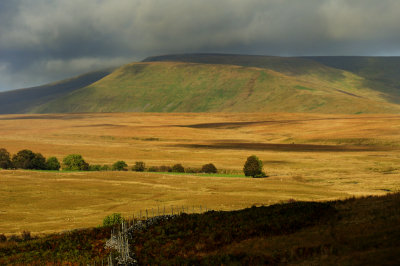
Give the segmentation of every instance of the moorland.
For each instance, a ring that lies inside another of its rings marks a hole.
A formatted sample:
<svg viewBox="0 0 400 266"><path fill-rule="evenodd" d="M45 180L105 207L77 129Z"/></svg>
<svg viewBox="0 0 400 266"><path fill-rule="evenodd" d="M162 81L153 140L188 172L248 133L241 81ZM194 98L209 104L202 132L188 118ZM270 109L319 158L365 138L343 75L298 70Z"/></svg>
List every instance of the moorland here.
<svg viewBox="0 0 400 266"><path fill-rule="evenodd" d="M253 206L266 205L291 200L332 200L364 195L378 195L398 191L400 187L399 179L400 119L399 115L383 114L353 115L291 114L283 113L265 114L261 113L243 114L216 113L212 114L83 113L75 114L19 115L0 115L0 145L13 154L23 149L29 149L47 156L56 156L59 160L71 153L81 154L89 164L110 164L122 159L131 167L137 161L144 161L148 167L180 163L186 167L199 167L207 163L213 163L223 174L214 176L185 174L121 172L62 172L7 170L1 170L0 232L8 234L29 230L33 233L56 232L64 230L98 225L107 214L118 212L130 217L142 210L167 206L201 206L216 210L233 210ZM260 179L244 178L242 170L246 158L255 153L263 162L268 178Z"/></svg>

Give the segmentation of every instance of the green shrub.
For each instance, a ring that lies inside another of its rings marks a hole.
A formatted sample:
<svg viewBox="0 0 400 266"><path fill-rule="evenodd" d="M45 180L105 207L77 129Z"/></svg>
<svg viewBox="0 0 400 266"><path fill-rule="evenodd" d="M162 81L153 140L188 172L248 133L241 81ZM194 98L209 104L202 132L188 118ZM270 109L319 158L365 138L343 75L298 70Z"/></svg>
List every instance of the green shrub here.
<svg viewBox="0 0 400 266"><path fill-rule="evenodd" d="M243 170L244 174L247 176L251 176L256 178L265 177L266 177L266 175L263 171L263 166L262 162L257 156L253 155L249 157L248 156L247 160L244 165Z"/></svg>
<svg viewBox="0 0 400 266"><path fill-rule="evenodd" d="M109 171L111 169L109 165L104 165L101 167L101 171Z"/></svg>
<svg viewBox="0 0 400 266"><path fill-rule="evenodd" d="M6 149L2 148L0 150L0 168L5 169L12 168L12 162L11 164L10 154Z"/></svg>
<svg viewBox="0 0 400 266"><path fill-rule="evenodd" d="M89 168L89 164L85 162L85 161L81 155L77 154L71 154L67 156L63 159L64 168L65 170L74 171L79 171L79 170L83 171L87 171Z"/></svg>
<svg viewBox="0 0 400 266"><path fill-rule="evenodd" d="M57 158L55 157L51 157L47 159L46 164L46 169L49 170L59 170L61 166Z"/></svg>
<svg viewBox="0 0 400 266"><path fill-rule="evenodd" d="M214 164L210 163L208 164L203 165L201 171L204 173L217 173L217 169Z"/></svg>
<svg viewBox="0 0 400 266"><path fill-rule="evenodd" d="M141 161L137 162L135 162L135 164L132 168L133 171L141 172L145 171L146 167L145 169L145 163Z"/></svg>
<svg viewBox="0 0 400 266"><path fill-rule="evenodd" d="M101 165L89 165L89 171L101 171L102 167Z"/></svg>
<svg viewBox="0 0 400 266"><path fill-rule="evenodd" d="M159 167L155 166L151 166L148 168L148 172L159 172Z"/></svg>
<svg viewBox="0 0 400 266"><path fill-rule="evenodd" d="M123 219L120 213L113 213L113 214L106 216L103 220L103 226L111 226L115 225L120 224L123 222Z"/></svg>
<svg viewBox="0 0 400 266"><path fill-rule="evenodd" d="M112 167L112 170L117 171L127 171L127 167L128 165L123 161L118 161L114 163Z"/></svg>
<svg viewBox="0 0 400 266"><path fill-rule="evenodd" d="M185 167L185 172L188 173L201 173L202 171L201 169L197 168L187 167L186 169Z"/></svg>
<svg viewBox="0 0 400 266"><path fill-rule="evenodd" d="M163 166L165 165L159 167L159 172L172 172L172 168L169 166Z"/></svg>
<svg viewBox="0 0 400 266"><path fill-rule="evenodd" d="M184 167L180 164L175 164L172 168L172 172L184 173L185 171Z"/></svg>
<svg viewBox="0 0 400 266"><path fill-rule="evenodd" d="M7 241L7 237L3 234L0 234L0 244L2 242L6 242Z"/></svg>

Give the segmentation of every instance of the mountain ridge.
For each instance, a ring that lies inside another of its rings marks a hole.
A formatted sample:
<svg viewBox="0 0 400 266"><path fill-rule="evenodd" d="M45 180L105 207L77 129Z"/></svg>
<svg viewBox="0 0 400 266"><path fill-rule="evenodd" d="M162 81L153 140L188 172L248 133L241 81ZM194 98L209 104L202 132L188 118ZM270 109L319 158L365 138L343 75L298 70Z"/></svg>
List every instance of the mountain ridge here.
<svg viewBox="0 0 400 266"><path fill-rule="evenodd" d="M391 69L387 74L377 69L371 79L367 78L374 68L382 68L386 59L373 60L368 58L316 57L288 57L222 54L179 54L149 57L140 62L123 65L93 80L84 86L77 86L51 98L34 99L30 106L9 108L16 113L60 113L83 112L310 112L333 113L400 113L400 90L396 87L399 82L396 69ZM400 57L392 59L391 67L400 64ZM0 101L7 101L6 93L0 93ZM0 113L4 113L4 106Z"/></svg>

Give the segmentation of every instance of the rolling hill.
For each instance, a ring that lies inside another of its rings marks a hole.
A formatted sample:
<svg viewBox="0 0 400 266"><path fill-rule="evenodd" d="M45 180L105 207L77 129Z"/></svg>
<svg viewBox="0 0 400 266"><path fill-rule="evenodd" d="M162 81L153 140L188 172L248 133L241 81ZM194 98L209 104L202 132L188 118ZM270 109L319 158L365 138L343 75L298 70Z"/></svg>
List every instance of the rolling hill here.
<svg viewBox="0 0 400 266"><path fill-rule="evenodd" d="M39 97L31 97L32 103L22 107L15 103L8 113L60 113L83 112L298 112L333 113L400 113L400 79L396 75L398 70L392 68L400 63L400 58L378 58L374 61L367 58L327 57L282 57L216 54L186 54L150 57L138 63L127 64L102 77L84 86L77 86L57 94L50 89L51 98ZM7 93L1 93L0 101L12 103ZM388 67L384 68L385 62L389 63ZM26 92L34 91L29 88ZM367 62L377 62L372 64Z"/></svg>

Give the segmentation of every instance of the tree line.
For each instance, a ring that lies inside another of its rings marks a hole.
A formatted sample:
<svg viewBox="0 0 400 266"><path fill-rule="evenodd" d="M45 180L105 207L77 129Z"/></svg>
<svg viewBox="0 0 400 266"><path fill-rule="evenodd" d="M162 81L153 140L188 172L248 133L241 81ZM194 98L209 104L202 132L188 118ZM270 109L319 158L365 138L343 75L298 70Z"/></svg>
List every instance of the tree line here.
<svg viewBox="0 0 400 266"><path fill-rule="evenodd" d="M44 170L60 170L61 166L59 160L53 156L46 159L41 153L36 153L27 149L22 150L12 156L6 149L0 147L0 168L5 169L21 169ZM70 154L63 158L62 163L62 169L68 171L106 171L110 170L117 171L129 171L128 166L125 161L116 161L111 167L108 165L99 165L95 164L91 165L85 161L80 154ZM151 166L147 168L145 163L141 161L137 161L131 168L132 171L141 172L147 171L150 172L165 172L188 173L217 173L218 171L214 164L210 163L204 165L200 168L193 168L189 167L185 168L182 164L176 164L172 166ZM263 171L263 165L261 160L257 156L253 155L248 157L243 167L243 171L246 176L251 176L257 178L268 176Z"/></svg>

